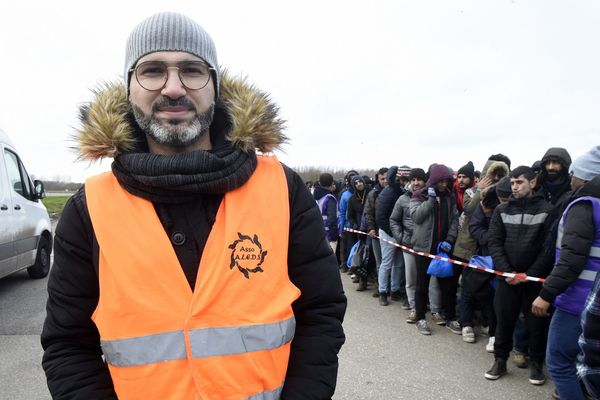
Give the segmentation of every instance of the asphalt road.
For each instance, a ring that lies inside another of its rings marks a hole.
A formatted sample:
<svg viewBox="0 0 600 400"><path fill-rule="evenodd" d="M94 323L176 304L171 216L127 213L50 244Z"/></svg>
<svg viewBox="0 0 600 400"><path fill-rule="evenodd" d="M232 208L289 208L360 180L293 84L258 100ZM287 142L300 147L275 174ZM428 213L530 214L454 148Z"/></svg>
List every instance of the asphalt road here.
<svg viewBox="0 0 600 400"><path fill-rule="evenodd" d="M487 337L478 335L476 343L465 343L461 336L454 334L446 328L429 323L433 332L431 336L425 336L418 333L415 326L404 322L409 312L402 309L397 301L383 308L372 295L373 291L357 292L348 275L341 275L349 302L344 325L347 340L340 353L340 367L338 377L338 386L334 400L370 400L401 399L428 400L439 399L449 400L550 399L554 388L551 381L542 386L534 386L528 382L528 370L518 369L509 361L507 375L496 381L489 381L484 378L484 373L493 364L493 355L486 352Z"/></svg>
<svg viewBox="0 0 600 400"><path fill-rule="evenodd" d="M348 309L344 325L348 341L341 350L338 386L334 400L385 399L449 399L453 400L550 399L553 388L551 383L538 387L528 384L527 371L518 369L509 363L509 374L495 382L485 381L483 374L493 361L492 356L485 351L486 336L474 344L468 344L445 328L433 325L433 336L427 337L417 334L415 326L405 323L406 313L397 302L382 308L371 295L372 291L357 293L348 276L343 274L342 278L348 295ZM43 372L40 365L42 353L39 336L45 314L46 280L31 280L23 270L0 280L0 399L13 400L49 399Z"/></svg>

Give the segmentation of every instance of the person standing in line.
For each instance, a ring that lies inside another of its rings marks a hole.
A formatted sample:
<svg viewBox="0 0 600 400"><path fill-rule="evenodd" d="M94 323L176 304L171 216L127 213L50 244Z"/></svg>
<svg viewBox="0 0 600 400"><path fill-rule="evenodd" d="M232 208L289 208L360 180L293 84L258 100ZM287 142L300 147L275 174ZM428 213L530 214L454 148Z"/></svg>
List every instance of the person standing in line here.
<svg viewBox="0 0 600 400"><path fill-rule="evenodd" d="M326 234L327 239L334 253L335 252L339 236L337 224L337 199L333 193L334 184L334 180L332 175L328 173L324 173L320 175L318 183L320 184L314 187L314 192L313 194L320 210Z"/></svg>
<svg viewBox="0 0 600 400"><path fill-rule="evenodd" d="M487 333L489 338L486 348L486 352L494 353L494 348L496 325L496 318L493 304L495 291L493 286L494 275L466 267L463 272L463 285L462 289L460 321L463 331L463 340L465 340L465 328L469 328L475 338L473 328L473 316L476 303L481 307L484 321L488 327ZM477 249L475 254L485 257L489 256L488 239L489 225L495 208L500 204L507 203L511 193L510 179L506 176L496 184L487 188L482 194L483 198L469 220L469 229L471 237L477 241Z"/></svg>
<svg viewBox="0 0 600 400"><path fill-rule="evenodd" d="M364 209L365 220L372 250L375 260L375 275L377 280L377 278L381 262L381 245L378 237L378 228L376 220L376 215L375 208L377 199L382 190L387 186L386 176L388 171L388 167L381 167L376 174L375 184L372 190L368 193ZM373 293L373 297L379 297L379 291L377 290Z"/></svg>
<svg viewBox="0 0 600 400"><path fill-rule="evenodd" d="M379 228L379 234L382 253L382 261L380 267L378 279L379 283L379 304L383 306L388 306L388 292L393 300L400 300L405 294L405 288L402 281L402 276L403 272L401 269L404 263L399 260L402 256L400 249L389 242L394 242L390 226L389 219L396 201L404 192L404 190L400 185L400 179L398 175L398 166L393 166L388 170L387 177L388 186L383 189L376 202L376 221Z"/></svg>
<svg viewBox="0 0 600 400"><path fill-rule="evenodd" d="M410 183L407 190L396 202L390 218L390 225L395 241L407 247L412 248L412 237L414 225L410 216L410 200L414 192L425 187L425 183L427 179L425 171L419 168L415 168L410 171L409 177ZM411 310L406 320L407 323L416 323L415 297L416 283L416 255L404 250L402 254L405 262L406 290L407 297L405 302L402 307ZM442 320L441 313L441 303L439 286L435 277L431 277L429 287L429 299L432 312L432 318L438 320Z"/></svg>
<svg viewBox="0 0 600 400"><path fill-rule="evenodd" d="M438 246L446 253L450 253L457 236L458 226L458 212L454 196L451 191L451 184L453 177L451 171L447 166L440 164L432 164L429 169L429 178L424 189L415 191L410 202L410 213L414 226L412 239L414 250L436 254ZM416 258L417 268L416 292L415 293L416 325L418 332L424 335L430 335L431 331L425 318L430 277L426 272L430 263L430 258L420 256ZM445 321L441 321L454 333L461 334L460 324L456 320L456 295L459 269L455 268L454 276L443 278L438 277L442 300Z"/></svg>
<svg viewBox="0 0 600 400"><path fill-rule="evenodd" d="M538 184L547 201L556 206L563 202L567 197L571 189L570 185L569 168L571 163L571 159L570 155L566 149L558 147L554 147L547 150L540 163L541 171L538 178Z"/></svg>
<svg viewBox="0 0 600 400"><path fill-rule="evenodd" d="M546 238L549 233L548 216L553 206L546 201L540 192L534 192L536 180L533 170L527 166L519 166L510 173L512 193L508 203L499 205L494 211L488 232L488 246L496 271L517 274L512 278L498 277L494 303L497 320L496 334L494 348L495 362L484 375L486 379L495 380L506 374L506 361L512 348L513 332L520 312L524 313L529 333L530 359L531 357L529 381L536 386L546 383L543 368L546 344L547 317L538 317L531 312L531 305L541 289L541 283L525 280L523 274L530 276L544 278L548 275L552 267L552 261L548 258L544 244Z"/></svg>
<svg viewBox="0 0 600 400"><path fill-rule="evenodd" d="M457 195L457 199L462 205L462 212L459 218L458 236L453 250L452 257L460 261L467 262L474 255L478 245L476 240L472 237L469 229L470 219L473 214L480 204L484 197L484 193L493 185L497 183L500 179L508 174L508 167L504 161L498 161L488 160L484 167L484 177L477 187L469 187L471 174L473 167L470 162L459 170L458 178L458 182L462 181L464 193L460 196ZM469 317L470 312L466 312L467 320L461 320L462 332L463 341L470 343L475 343L475 333L473 329L472 322ZM471 310L474 308L475 297L470 293L467 285L462 285L461 290L460 305L460 309ZM461 190L460 185L454 189Z"/></svg>
<svg viewBox="0 0 600 400"><path fill-rule="evenodd" d="M457 172L457 178L454 185L454 193L456 197L456 203L460 215L463 211L463 199L465 192L472 188L475 184L474 177L474 171L475 171L473 163L470 160L466 165L462 166Z"/></svg>
<svg viewBox="0 0 600 400"><path fill-rule="evenodd" d="M350 250L353 244L354 236L351 232L345 231L345 228L349 228L351 227L347 216L348 202L354 191L354 190L351 184L352 177L358 175L357 171L351 170L346 173L344 180L344 189L342 190L338 204L339 209L338 212L339 240L338 242L340 254L340 270L343 272L348 272L347 262Z"/></svg>
<svg viewBox="0 0 600 400"><path fill-rule="evenodd" d="M575 365L577 356L580 351L578 341L582 332L581 323L581 313L600 266L600 145L575 160L570 166L572 194L568 201L559 226L556 244L556 263L551 273L543 284L542 289L532 305L532 312L536 315L542 317L549 315L551 305L554 304L555 309L550 323L546 356L548 371L556 387L558 398L565 400L584 400L584 394L578 379Z"/></svg>
<svg viewBox="0 0 600 400"><path fill-rule="evenodd" d="M367 186L363 177L359 175L357 175L352 178L351 183L353 189L353 193L348 202L347 217L350 227L355 230L361 230L361 225L365 200L368 192ZM359 283L358 291L362 291L366 289L366 277L363 279L356 274L352 276L353 280L353 283ZM351 242L353 245L360 240L366 240L366 238L351 232L352 234L351 238L352 238Z"/></svg>

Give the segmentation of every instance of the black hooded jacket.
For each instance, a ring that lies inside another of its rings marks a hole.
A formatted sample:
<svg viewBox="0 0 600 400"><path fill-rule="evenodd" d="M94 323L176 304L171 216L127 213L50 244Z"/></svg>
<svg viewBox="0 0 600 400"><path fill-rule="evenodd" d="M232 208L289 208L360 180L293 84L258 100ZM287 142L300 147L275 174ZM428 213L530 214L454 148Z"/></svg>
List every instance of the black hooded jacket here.
<svg viewBox="0 0 600 400"><path fill-rule="evenodd" d="M377 198L376 202L375 213L376 222L378 227L386 232L389 236L393 236L389 221L391 215L395 204L397 200L405 191L397 180L396 178L398 167L393 165L388 171L387 178L388 185L383 189Z"/></svg>
<svg viewBox="0 0 600 400"><path fill-rule="evenodd" d="M562 148L550 148L544 155L541 161L541 167L542 169L539 178L539 184L547 201L553 205L557 205L563 201L569 196L568 192L570 192L570 181L568 172L571 162L571 158L568 152ZM552 183L548 180L548 176L544 165L551 160L556 160L562 165L562 170L557 183Z"/></svg>
<svg viewBox="0 0 600 400"><path fill-rule="evenodd" d="M357 175L352 177L351 184L354 189L354 192L350 198L348 202L348 207L347 216L350 223L353 229L359 230L361 226L361 221L368 191L364 180L361 175ZM363 186L364 188L361 192L357 191L355 185L357 181L363 182Z"/></svg>
<svg viewBox="0 0 600 400"><path fill-rule="evenodd" d="M551 273L547 278L540 293L540 297L549 302L553 302L555 298L566 290L577 278L584 268L588 258L589 251L595 236L595 226L592 205L588 202L580 202L570 208L563 233L560 259L556 261ZM567 201L568 205L577 198L589 196L600 198L600 176L597 176L574 192Z"/></svg>

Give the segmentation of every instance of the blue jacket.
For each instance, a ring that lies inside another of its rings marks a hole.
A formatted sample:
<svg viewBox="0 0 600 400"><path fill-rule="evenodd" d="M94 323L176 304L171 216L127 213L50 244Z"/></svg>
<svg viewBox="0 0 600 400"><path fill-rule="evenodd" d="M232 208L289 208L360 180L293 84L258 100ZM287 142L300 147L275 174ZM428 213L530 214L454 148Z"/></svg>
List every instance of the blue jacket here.
<svg viewBox="0 0 600 400"><path fill-rule="evenodd" d="M340 234L342 233L344 228L351 228L351 225L347 218L348 202L350 198L354 193L353 189L350 185L342 194L339 201L338 205L339 209L338 220L338 225Z"/></svg>

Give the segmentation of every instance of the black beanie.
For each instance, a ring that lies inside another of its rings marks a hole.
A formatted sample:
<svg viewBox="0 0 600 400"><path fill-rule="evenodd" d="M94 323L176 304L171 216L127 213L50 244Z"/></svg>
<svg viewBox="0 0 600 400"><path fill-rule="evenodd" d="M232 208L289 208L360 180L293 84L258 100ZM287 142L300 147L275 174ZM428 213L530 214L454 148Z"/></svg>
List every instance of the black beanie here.
<svg viewBox="0 0 600 400"><path fill-rule="evenodd" d="M507 176L505 176L496 184L495 189L496 193L498 197L507 198L511 195L512 191L510 178Z"/></svg>
<svg viewBox="0 0 600 400"><path fill-rule="evenodd" d="M328 187L332 185L334 181L334 179L332 175L328 173L322 173L319 178L319 184L323 187Z"/></svg>
<svg viewBox="0 0 600 400"><path fill-rule="evenodd" d="M475 169L473 164L470 160L469 162L458 170L457 175L463 174L464 175L468 177L472 180L474 180L474 175Z"/></svg>
<svg viewBox="0 0 600 400"><path fill-rule="evenodd" d="M426 182L427 181L427 177L425 172L423 169L419 168L414 168L410 170L409 178L411 181L414 177L415 178L422 180Z"/></svg>

